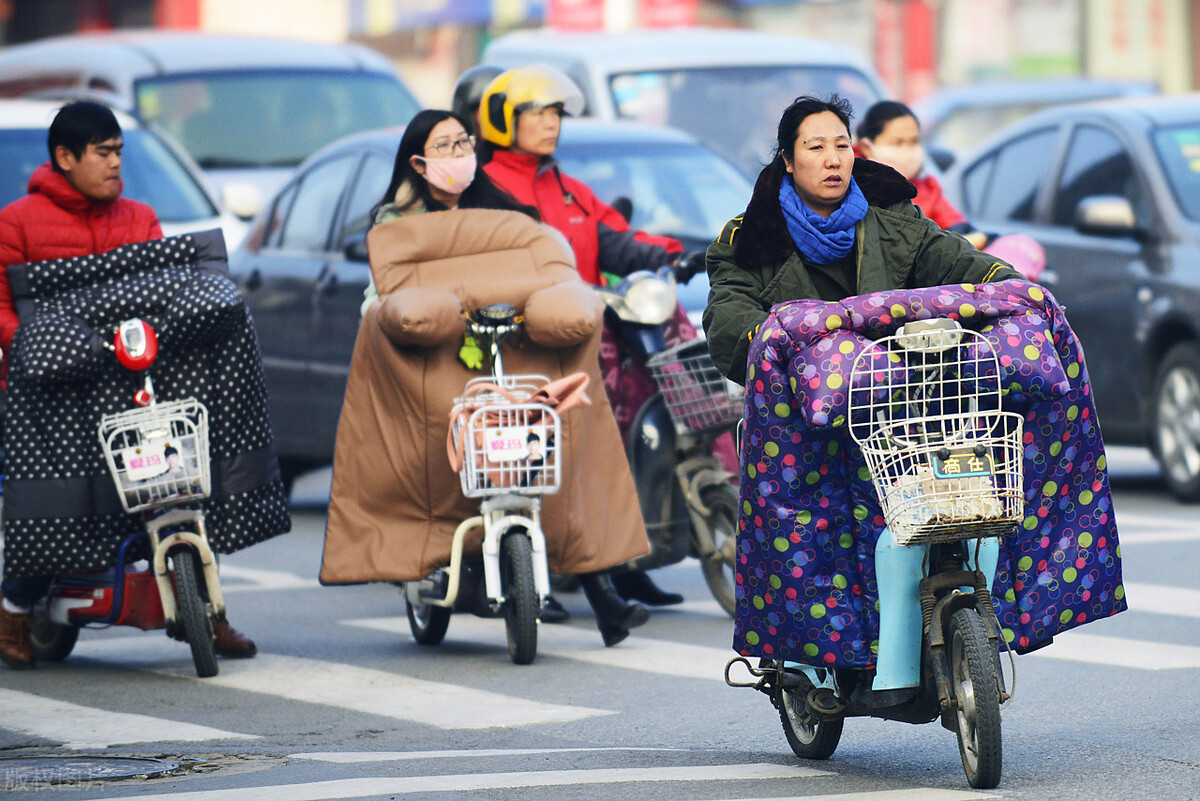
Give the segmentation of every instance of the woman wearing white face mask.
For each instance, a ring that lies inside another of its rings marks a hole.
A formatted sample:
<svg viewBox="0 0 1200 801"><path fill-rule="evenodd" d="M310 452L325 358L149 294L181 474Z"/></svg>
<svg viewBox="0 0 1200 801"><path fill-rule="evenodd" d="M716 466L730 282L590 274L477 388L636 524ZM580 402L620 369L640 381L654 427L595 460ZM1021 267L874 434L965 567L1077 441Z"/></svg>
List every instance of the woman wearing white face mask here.
<svg viewBox="0 0 1200 801"><path fill-rule="evenodd" d="M910 181L917 188L917 196L912 200L926 216L943 228L961 233L976 247L983 247L988 236L975 230L960 211L947 200L937 179L933 176L922 172L925 153L922 146L919 124L911 109L902 103L894 101L881 101L870 108L857 128L857 151L863 157L890 166Z"/></svg>

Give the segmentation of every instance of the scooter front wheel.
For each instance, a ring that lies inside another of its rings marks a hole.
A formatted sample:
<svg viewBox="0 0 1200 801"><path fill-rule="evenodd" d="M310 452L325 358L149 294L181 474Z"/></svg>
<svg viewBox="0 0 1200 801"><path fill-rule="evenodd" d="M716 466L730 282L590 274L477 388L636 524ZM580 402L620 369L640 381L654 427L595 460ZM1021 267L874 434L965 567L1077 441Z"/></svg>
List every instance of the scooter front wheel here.
<svg viewBox="0 0 1200 801"><path fill-rule="evenodd" d="M56 624L47 614L35 612L33 616L30 637L35 658L40 661L53 662L61 662L69 656L77 641L80 626Z"/></svg>
<svg viewBox="0 0 1200 801"><path fill-rule="evenodd" d="M840 741L845 718L818 719L814 720L806 710L805 695L804 688L780 688L779 693L779 713L786 738L795 755L803 759L816 760L824 760L832 756Z"/></svg>
<svg viewBox="0 0 1200 801"><path fill-rule="evenodd" d="M174 579L177 609L177 625L182 629L183 637L189 643L198 678L206 678L217 675L218 671L212 626L206 603L200 591L200 571L197 556L190 548L178 548L169 553Z"/></svg>
<svg viewBox="0 0 1200 801"><path fill-rule="evenodd" d="M702 571L711 593L725 612L733 617L736 610L735 587L736 580L735 571L737 526L738 522L738 491L732 484L721 484L707 488L703 491L701 499L710 512L705 519L715 550L708 558L701 558Z"/></svg>
<svg viewBox="0 0 1200 801"><path fill-rule="evenodd" d="M532 545L528 536L522 531L515 531L505 535L501 542L501 584L505 596L504 614L510 657L515 664L530 664L536 656L537 642L537 621L539 609L539 601L534 581L532 555Z"/></svg>
<svg viewBox="0 0 1200 801"><path fill-rule="evenodd" d="M948 637L951 680L956 704L956 728L962 761L970 785L977 789L995 788L1000 781L1002 766L1001 719L999 707L1000 680L997 671L997 662L988 639L986 626L975 609L965 608L954 612L950 619Z"/></svg>
<svg viewBox="0 0 1200 801"><path fill-rule="evenodd" d="M421 645L436 645L441 643L446 635L452 611L448 608L429 604L414 604L406 598L407 615L414 640Z"/></svg>

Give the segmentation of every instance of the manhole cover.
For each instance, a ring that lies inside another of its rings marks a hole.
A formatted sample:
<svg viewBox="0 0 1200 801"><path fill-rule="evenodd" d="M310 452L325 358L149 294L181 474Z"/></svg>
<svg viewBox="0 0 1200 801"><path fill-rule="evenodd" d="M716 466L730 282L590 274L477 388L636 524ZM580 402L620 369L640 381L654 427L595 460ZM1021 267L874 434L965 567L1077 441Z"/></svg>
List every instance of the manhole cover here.
<svg viewBox="0 0 1200 801"><path fill-rule="evenodd" d="M69 757L47 756L43 757L0 757L0 789L13 790L26 788L31 789L39 785L72 783L101 780L115 780L136 777L156 777L177 769L180 763L150 758L120 757Z"/></svg>

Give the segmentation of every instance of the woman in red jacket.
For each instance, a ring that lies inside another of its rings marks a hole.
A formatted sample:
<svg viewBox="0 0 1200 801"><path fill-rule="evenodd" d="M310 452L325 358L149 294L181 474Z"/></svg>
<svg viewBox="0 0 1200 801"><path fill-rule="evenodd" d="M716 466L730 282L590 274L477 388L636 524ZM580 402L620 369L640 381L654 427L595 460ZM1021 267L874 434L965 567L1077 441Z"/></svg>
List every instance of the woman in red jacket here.
<svg viewBox="0 0 1200 801"><path fill-rule="evenodd" d="M155 211L148 205L121 197L122 133L114 114L104 105L83 101L65 105L57 114L48 131L47 143L51 160L35 169L28 186L28 195L0 210L0 346L5 351L3 373L7 374L7 355L19 324L6 268L10 265L99 254L129 244L163 237ZM16 668L33 667L34 659L30 638L30 609L49 589L51 576L4 580L0 594L0 660ZM256 652L256 645L222 619L213 621L217 652L226 657L252 657Z"/></svg>
<svg viewBox="0 0 1200 801"><path fill-rule="evenodd" d="M561 72L543 64L506 71L493 79L482 93L478 113L479 131L484 144L480 158L489 177L521 203L536 207L543 221L563 233L575 254L577 272L592 285L604 285L604 274L626 275L637 270L651 270L679 260L683 247L677 240L633 230L621 214L598 198L585 184L561 172L554 158L564 115L581 113L584 101L578 88ZM601 368L609 398L623 438L627 438L633 418L643 401L658 390L644 365L634 364L620 352L620 339L607 322L601 352ZM682 603L682 595L661 591L643 572L631 571L612 575L618 590L624 597L653 605ZM680 307L664 333L671 344L697 338L697 332ZM702 258L687 259L693 273L702 263Z"/></svg>

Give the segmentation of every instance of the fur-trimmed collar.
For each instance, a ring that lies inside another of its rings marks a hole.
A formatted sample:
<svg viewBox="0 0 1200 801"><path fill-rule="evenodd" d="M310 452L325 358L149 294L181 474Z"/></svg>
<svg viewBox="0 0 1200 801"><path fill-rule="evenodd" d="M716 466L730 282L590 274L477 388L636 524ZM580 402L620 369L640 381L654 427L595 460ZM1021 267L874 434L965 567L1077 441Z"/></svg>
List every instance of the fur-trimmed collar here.
<svg viewBox="0 0 1200 801"><path fill-rule="evenodd" d="M781 263L794 252L795 246L787 229L782 209L778 198L782 180L786 174L781 161L776 161L762 170L756 182L752 197L746 210L734 244L734 253L737 263L747 268L765 266ZM916 197L916 188L891 167L859 157L854 163L852 175L871 206L887 206Z"/></svg>

